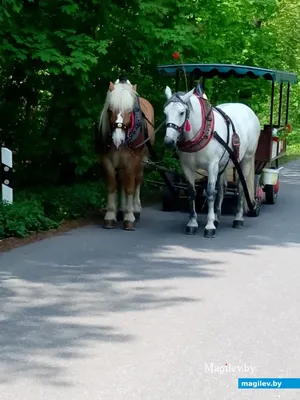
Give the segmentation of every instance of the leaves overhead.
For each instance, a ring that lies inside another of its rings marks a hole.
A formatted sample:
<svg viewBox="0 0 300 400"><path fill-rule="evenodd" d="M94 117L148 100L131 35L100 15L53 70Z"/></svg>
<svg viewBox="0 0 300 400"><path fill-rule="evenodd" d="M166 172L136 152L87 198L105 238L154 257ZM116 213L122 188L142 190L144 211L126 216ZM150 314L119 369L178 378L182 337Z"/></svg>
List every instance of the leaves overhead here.
<svg viewBox="0 0 300 400"><path fill-rule="evenodd" d="M156 75L155 65L173 63L173 53L178 50L183 56L185 62L210 62L243 64L294 71L300 70L300 31L295 28L300 18L300 9L296 0L112 0L2 0L0 7L0 31L2 39L0 47L0 82L1 86L0 111L1 141L16 151L15 159L19 181L37 183L48 181L57 182L85 172L95 164L96 158L94 150L94 124L98 119L109 81L117 78L120 71L125 69L131 81L138 84L138 91L153 103L157 118L161 118L164 98L163 87L168 81ZM230 79L224 82L213 79L206 88L213 102L239 100L248 102L257 112L262 113L267 109L270 86L268 82ZM300 90L293 90L291 117L297 123Z"/></svg>

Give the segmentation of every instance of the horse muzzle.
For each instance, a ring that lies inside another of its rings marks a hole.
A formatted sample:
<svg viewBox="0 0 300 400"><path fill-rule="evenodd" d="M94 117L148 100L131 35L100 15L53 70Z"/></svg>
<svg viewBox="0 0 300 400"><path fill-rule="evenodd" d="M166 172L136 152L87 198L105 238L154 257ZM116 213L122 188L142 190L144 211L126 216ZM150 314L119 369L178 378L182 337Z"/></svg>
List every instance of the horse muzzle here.
<svg viewBox="0 0 300 400"><path fill-rule="evenodd" d="M167 137L165 137L164 140L164 145L167 149L171 149L170 150L175 148L176 144L175 140L171 138Z"/></svg>

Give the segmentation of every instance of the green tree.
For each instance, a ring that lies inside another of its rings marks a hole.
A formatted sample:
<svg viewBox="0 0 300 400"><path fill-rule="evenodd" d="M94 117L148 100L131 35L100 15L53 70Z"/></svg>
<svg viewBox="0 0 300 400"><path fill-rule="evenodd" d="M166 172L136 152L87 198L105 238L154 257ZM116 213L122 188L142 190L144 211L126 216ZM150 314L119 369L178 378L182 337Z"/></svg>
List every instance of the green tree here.
<svg viewBox="0 0 300 400"><path fill-rule="evenodd" d="M172 53L177 50L182 54L185 62L212 62L244 64L295 71L299 69L299 33L296 29L300 14L296 0L192 0L120 0L116 1L100 0L3 0L0 6L0 33L3 40L0 45L0 117L1 141L15 150L16 174L19 184L71 182L76 177L92 169L97 170L97 155L94 150L95 123L98 119L110 80L116 79L120 71L125 69L130 80L138 85L138 92L147 97L154 104L157 120L161 120L165 84L175 85L173 81L156 75L156 65L173 63ZM267 109L270 91L270 83L262 81L230 79L226 82L214 78L206 87L212 102L241 100L246 102L262 115ZM292 113L296 123L300 91L293 91Z"/></svg>

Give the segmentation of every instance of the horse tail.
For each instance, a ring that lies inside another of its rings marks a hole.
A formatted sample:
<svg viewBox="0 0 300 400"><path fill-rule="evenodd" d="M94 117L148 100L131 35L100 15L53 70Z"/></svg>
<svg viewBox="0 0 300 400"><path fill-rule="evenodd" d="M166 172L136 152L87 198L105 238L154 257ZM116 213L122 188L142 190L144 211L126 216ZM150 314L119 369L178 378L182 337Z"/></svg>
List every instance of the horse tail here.
<svg viewBox="0 0 300 400"><path fill-rule="evenodd" d="M252 204L254 204L255 200L255 152L254 154L248 162L249 162L249 168L248 173L245 177L245 179L250 199ZM244 210L246 214L249 211L245 196L244 197Z"/></svg>

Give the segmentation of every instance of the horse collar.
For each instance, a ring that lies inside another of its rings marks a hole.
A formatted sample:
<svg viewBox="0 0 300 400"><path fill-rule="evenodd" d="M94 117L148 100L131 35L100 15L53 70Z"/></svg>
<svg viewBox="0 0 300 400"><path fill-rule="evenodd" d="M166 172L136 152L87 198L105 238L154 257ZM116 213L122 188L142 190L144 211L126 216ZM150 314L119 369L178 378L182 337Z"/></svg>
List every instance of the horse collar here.
<svg viewBox="0 0 300 400"><path fill-rule="evenodd" d="M183 136L183 131L181 137L178 142L178 149L183 152L189 152L187 153L197 152L204 148L209 143L213 136L214 126L214 115L212 109L212 107L209 102L205 99L195 90L194 94L198 99L200 104L202 117L202 124L199 130L196 134L192 140L186 140ZM189 122L188 120L184 123Z"/></svg>

